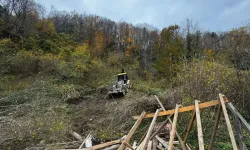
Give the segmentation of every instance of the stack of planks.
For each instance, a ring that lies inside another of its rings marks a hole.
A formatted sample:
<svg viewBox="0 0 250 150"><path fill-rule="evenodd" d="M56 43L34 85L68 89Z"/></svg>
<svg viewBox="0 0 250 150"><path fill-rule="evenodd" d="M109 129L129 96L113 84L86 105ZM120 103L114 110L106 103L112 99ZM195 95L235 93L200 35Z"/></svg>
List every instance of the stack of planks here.
<svg viewBox="0 0 250 150"><path fill-rule="evenodd" d="M201 109L214 106L218 106L217 114L216 115L213 129L212 134L208 148L210 150L214 149L214 144L217 130L220 119L221 114L223 112L227 126L233 149L234 150L238 149L236 144L232 127L230 123L229 118L226 107L232 112L236 118L237 126L242 123L243 128L250 134L250 127L248 123L244 119L237 111L224 95L219 94L219 100L210 101L201 103L196 99L194 105L183 107L177 104L175 109L170 110L166 110L161 102L157 96L155 97L161 109L157 109L155 113L146 114L146 112L142 112L140 116L133 116L133 119L137 119L135 123L126 136L121 139L97 145L85 148L82 148L86 140L89 136L84 140L78 136L74 134L75 138L84 141L78 149L85 150L96 150L100 149L107 150L130 150L164 150L162 149L171 150L180 150L178 149L187 150L191 150L191 146L187 143L188 137L193 125L194 121L196 120L198 135L198 140L199 150L203 150L205 149L204 145L202 127L201 121L200 110ZM193 111L193 114L187 128L187 131L183 141L180 135L177 131L177 126L178 114L183 112L187 112L189 111ZM134 141L132 146L130 140L144 118L152 118L150 125L146 132L138 144ZM242 135L239 129L236 134L240 139L240 149L246 149L245 145L242 141ZM163 122L157 122L157 116L167 116L167 119ZM171 119L171 115L173 115L173 122Z"/></svg>

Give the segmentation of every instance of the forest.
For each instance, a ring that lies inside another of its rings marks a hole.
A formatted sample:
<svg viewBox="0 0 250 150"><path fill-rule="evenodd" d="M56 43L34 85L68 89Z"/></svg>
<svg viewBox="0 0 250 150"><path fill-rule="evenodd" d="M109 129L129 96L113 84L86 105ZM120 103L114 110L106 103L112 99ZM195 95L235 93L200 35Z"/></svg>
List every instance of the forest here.
<svg viewBox="0 0 250 150"><path fill-rule="evenodd" d="M152 102L152 95L156 94L163 99L166 108L173 108L177 102L183 105L191 104L195 100L206 101L216 99L219 93L225 94L247 120L250 121L250 70L250 24L246 23L239 27L223 32L215 32L200 28L198 23L190 19L183 20L181 25L176 24L160 29L145 23L135 25L124 21L116 22L104 17L92 14L62 11L52 7L49 11L33 0L0 0L0 7L0 142L0 146L4 149L26 149L34 147L63 146L55 143L74 144L73 139L68 133L71 129L83 135L87 135L90 131L97 137L105 141L119 137L125 134L133 123L132 115L140 114L142 110L151 112L158 104ZM113 83L121 69L125 69L133 84L133 88L124 98L107 100L105 96L107 90ZM217 149L231 149L229 137L221 126L218 136L220 140L216 144ZM205 111L201 114L208 117L203 118L204 129L208 134L204 135L204 139L209 139L211 133L209 131L213 123L209 121L209 117L214 116L209 111ZM190 113L180 119L179 124L188 124ZM246 145L250 146L249 136L245 135ZM185 128L180 128L180 133L184 134ZM190 134L196 139L196 131Z"/></svg>

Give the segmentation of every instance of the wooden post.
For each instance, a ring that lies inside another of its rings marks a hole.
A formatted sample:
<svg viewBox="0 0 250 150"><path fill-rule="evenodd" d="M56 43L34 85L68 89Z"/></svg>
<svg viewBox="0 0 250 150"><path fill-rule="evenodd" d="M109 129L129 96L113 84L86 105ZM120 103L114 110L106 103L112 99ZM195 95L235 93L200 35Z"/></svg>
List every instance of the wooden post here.
<svg viewBox="0 0 250 150"><path fill-rule="evenodd" d="M129 148L129 149L134 150L132 146L128 143L125 141L124 140L124 145Z"/></svg>
<svg viewBox="0 0 250 150"><path fill-rule="evenodd" d="M199 150L204 150L204 144L203 137L202 128L200 114L199 105L198 100L195 100L195 104L196 118L197 125L198 135Z"/></svg>
<svg viewBox="0 0 250 150"><path fill-rule="evenodd" d="M219 96L223 112L226 122L228 130L232 144L233 148L233 150L238 150L234 136L231 124L229 118L226 107L224 101L223 95L220 93Z"/></svg>
<svg viewBox="0 0 250 150"><path fill-rule="evenodd" d="M185 145L187 143L187 139L190 132L192 128L194 120L195 120L196 115L196 111L193 111L190 122L189 123L186 134L184 140Z"/></svg>
<svg viewBox="0 0 250 150"><path fill-rule="evenodd" d="M243 143L243 138L241 124L240 120L235 114L234 116L234 126L236 131L236 135L238 140L240 150L246 150L246 146L244 142Z"/></svg>
<svg viewBox="0 0 250 150"><path fill-rule="evenodd" d="M249 136L250 136L250 126L247 122L241 115L233 105L232 103L227 103L226 105L229 110L236 116L239 118L242 123L242 127L245 129Z"/></svg>
<svg viewBox="0 0 250 150"><path fill-rule="evenodd" d="M156 139L166 148L170 147L169 146L168 143L158 136L156 136Z"/></svg>
<svg viewBox="0 0 250 150"><path fill-rule="evenodd" d="M212 150L213 148L214 143L214 139L215 139L219 123L222 110L221 105L218 105L217 114L216 113L215 123L214 124L212 133L209 146L208 150Z"/></svg>
<svg viewBox="0 0 250 150"><path fill-rule="evenodd" d="M146 136L144 140L146 142L142 142L142 146L141 149L144 150L147 148L147 143L148 145L149 139L151 134L155 123L159 112L159 109L157 109L155 113L155 115L151 123Z"/></svg>
<svg viewBox="0 0 250 150"><path fill-rule="evenodd" d="M118 150L123 150L125 147L124 142L128 142L127 143L131 140L130 139L134 133L136 129L137 129L140 124L146 113L147 112L142 112L141 116L140 117L133 126L129 132L125 139L122 143Z"/></svg>
<svg viewBox="0 0 250 150"><path fill-rule="evenodd" d="M175 113L173 122L172 129L170 135L169 145L168 150L172 150L173 148L173 143L175 136L177 121L178 117L178 113L179 105L177 104L175 109Z"/></svg>
<svg viewBox="0 0 250 150"><path fill-rule="evenodd" d="M150 140L148 143L147 150L152 150L153 142Z"/></svg>
<svg viewBox="0 0 250 150"><path fill-rule="evenodd" d="M163 110L166 111L165 107L163 105L159 99L156 95L154 95L157 101Z"/></svg>
<svg viewBox="0 0 250 150"><path fill-rule="evenodd" d="M170 117L168 116L167 115L167 120L165 121L161 127L160 126L156 132L155 130L155 133L149 138L152 139L155 137L155 136L167 122L168 120L172 126L173 123ZM187 149L181 137L177 131L176 130L176 135L180 143L183 150L187 150ZM155 97L157 101L163 110L166 111L165 107L163 105L157 96L155 94Z"/></svg>

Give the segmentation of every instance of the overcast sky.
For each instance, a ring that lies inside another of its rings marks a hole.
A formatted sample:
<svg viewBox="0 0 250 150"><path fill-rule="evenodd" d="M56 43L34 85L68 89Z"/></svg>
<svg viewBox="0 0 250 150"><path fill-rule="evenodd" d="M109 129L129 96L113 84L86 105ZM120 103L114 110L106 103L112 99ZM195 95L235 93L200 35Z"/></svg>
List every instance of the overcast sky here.
<svg viewBox="0 0 250 150"><path fill-rule="evenodd" d="M37 0L35 1L45 6L49 12L52 5L59 10L74 11L81 13L94 14L105 17L115 21L125 21L129 23L135 24L140 23L147 23L156 27L160 29L168 26L173 24L177 24L181 25L186 18L188 18L194 21L198 21L199 27L205 30L216 31L223 31L238 27L244 25L248 22L250 22L250 0Z"/></svg>

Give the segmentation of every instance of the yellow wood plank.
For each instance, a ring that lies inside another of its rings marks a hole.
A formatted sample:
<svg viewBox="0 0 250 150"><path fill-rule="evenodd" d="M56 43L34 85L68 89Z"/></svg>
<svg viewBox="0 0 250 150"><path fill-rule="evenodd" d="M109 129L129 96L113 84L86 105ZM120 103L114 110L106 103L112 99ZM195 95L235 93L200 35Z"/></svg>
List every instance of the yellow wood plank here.
<svg viewBox="0 0 250 150"><path fill-rule="evenodd" d="M200 103L199 106L200 109L209 107L218 105L219 103L220 105L220 101L218 100L212 100L214 101L203 102L205 103ZM194 110L195 110L195 105L191 105L189 106L184 107L180 108L179 108L178 112L180 113L189 111ZM173 110L162 111L158 113L158 116L163 116L170 115L175 113L175 109L171 109ZM146 114L144 118L153 118L155 114L156 113L148 113L150 114ZM133 119L137 119L141 116L133 116ZM227 98L226 100L225 98L224 102L228 102Z"/></svg>

